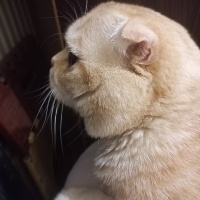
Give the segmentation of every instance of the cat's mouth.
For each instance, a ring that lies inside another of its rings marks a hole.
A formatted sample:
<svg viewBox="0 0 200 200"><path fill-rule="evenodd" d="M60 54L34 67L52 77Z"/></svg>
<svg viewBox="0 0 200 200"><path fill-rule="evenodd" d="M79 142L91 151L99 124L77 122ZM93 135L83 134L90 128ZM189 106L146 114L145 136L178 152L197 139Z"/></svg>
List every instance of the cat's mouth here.
<svg viewBox="0 0 200 200"><path fill-rule="evenodd" d="M62 91L60 91L60 86L58 82L55 77L56 75L55 76L55 72L54 68L52 68L50 69L49 78L50 88L53 95L57 100L62 102L63 103L67 103L65 99L64 98L63 99L64 95L61 95L62 93ZM65 97L66 96L68 95L65 95Z"/></svg>
<svg viewBox="0 0 200 200"><path fill-rule="evenodd" d="M50 69L49 78L49 83L51 91L54 96L57 100L62 100L59 98L60 94L59 96L57 90L58 86L56 86L55 77L53 76L55 76L53 68Z"/></svg>
<svg viewBox="0 0 200 200"><path fill-rule="evenodd" d="M86 97L91 97L93 95L97 92L98 92L99 88L100 90L101 85L99 84L95 89L87 91L83 93L73 97L73 99L77 101L83 99L88 98Z"/></svg>

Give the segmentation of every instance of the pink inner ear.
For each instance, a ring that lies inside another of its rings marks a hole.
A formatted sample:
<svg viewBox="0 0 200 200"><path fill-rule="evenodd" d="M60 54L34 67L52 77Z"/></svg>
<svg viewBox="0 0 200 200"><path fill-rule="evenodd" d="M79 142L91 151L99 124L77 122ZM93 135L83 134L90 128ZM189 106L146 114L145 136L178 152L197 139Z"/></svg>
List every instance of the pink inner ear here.
<svg viewBox="0 0 200 200"><path fill-rule="evenodd" d="M131 56L135 61L139 62L143 62L148 61L152 51L151 52L151 47L149 43L147 41L143 40L143 41L137 43L133 43L130 45L128 47L126 52L128 56Z"/></svg>
<svg viewBox="0 0 200 200"><path fill-rule="evenodd" d="M155 52L157 37L153 30L152 30L141 22L137 20L130 20L123 26L121 34L120 43L123 44L124 50L123 52L125 52L127 56L137 63L144 64L148 65L151 61L153 58L154 52Z"/></svg>

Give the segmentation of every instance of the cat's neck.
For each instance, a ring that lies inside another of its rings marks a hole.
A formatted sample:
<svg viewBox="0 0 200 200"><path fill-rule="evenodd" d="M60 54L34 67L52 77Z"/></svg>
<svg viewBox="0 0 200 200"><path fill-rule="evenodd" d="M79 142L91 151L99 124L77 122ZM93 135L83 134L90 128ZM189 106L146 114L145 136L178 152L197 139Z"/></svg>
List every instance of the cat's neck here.
<svg viewBox="0 0 200 200"><path fill-rule="evenodd" d="M188 146L195 137L195 135L182 131L175 133L170 132L166 133L163 127L163 133L161 128L158 132L146 129L135 130L135 131L126 133L121 136L103 140L99 142L99 147L98 156L96 157L95 164L97 168L97 173L99 177L109 179L118 178L123 180L127 177L134 176L141 172L142 173L146 171L153 171L157 168L162 168L162 167L170 164L170 159L173 163L174 161L173 157L180 153L180 151Z"/></svg>
<svg viewBox="0 0 200 200"><path fill-rule="evenodd" d="M111 138L100 141L99 146L99 151L95 161L96 169L96 175L103 183L104 190L115 199L119 200L123 199L132 200L134 195L138 199L153 199L157 200L161 199L159 188L163 185L168 185L169 187L165 188L165 191L169 196L176 186L177 180L181 181L181 177L180 174L189 174L188 181L191 175L196 182L197 172L200 170L195 168L198 164L200 157L200 146L199 147L200 140L197 134L192 134L182 131L176 133L168 132L167 134L163 128L163 132L154 132L151 130L140 129L142 130L135 130L134 132L125 134L120 137Z"/></svg>

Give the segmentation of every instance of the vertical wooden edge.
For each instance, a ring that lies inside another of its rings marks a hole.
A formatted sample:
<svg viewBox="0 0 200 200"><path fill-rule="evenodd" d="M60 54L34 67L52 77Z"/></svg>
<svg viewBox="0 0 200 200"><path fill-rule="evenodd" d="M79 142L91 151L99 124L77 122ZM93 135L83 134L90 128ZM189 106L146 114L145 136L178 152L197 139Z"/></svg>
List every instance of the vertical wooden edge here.
<svg viewBox="0 0 200 200"><path fill-rule="evenodd" d="M56 24L59 34L60 32L60 37L59 35L60 39L61 47L64 48L65 44L64 46L64 41L63 41L61 28L58 15L56 3L55 1L57 0L51 0L52 4L52 6L55 18Z"/></svg>

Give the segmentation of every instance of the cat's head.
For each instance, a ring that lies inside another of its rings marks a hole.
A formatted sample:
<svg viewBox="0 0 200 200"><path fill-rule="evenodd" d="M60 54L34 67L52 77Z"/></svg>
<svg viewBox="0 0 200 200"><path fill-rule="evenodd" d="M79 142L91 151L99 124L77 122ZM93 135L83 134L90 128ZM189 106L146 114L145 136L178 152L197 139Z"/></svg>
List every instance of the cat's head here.
<svg viewBox="0 0 200 200"><path fill-rule="evenodd" d="M84 16L73 23L68 29L65 34L66 48L52 58L53 67L50 72L50 84L53 92L56 98L79 113L84 119L87 131L92 137L109 137L121 134L139 127L145 127L148 122L156 115L161 115L163 109L158 106L160 99L166 98L176 89L177 81L177 74L179 74L180 54L180 48L184 49L182 40L188 40L186 31L179 25L156 12L142 7L111 2L100 5ZM177 65L176 69L173 67Z"/></svg>

